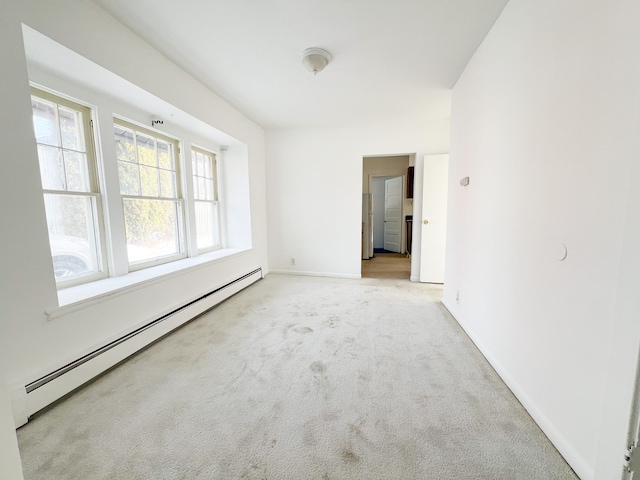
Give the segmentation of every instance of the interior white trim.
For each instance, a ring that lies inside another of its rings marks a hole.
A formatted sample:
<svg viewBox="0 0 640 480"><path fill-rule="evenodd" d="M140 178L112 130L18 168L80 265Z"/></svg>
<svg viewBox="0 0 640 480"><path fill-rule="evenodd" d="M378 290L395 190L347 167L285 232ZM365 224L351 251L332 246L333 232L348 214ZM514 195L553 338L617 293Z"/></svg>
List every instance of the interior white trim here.
<svg viewBox="0 0 640 480"><path fill-rule="evenodd" d="M293 275L309 276L324 277L339 278L360 279L362 278L360 274L350 274L338 273L322 272L302 271L280 270L270 270L270 273L278 274Z"/></svg>
<svg viewBox="0 0 640 480"><path fill-rule="evenodd" d="M129 293L133 291L204 267L248 253L250 249L245 250L231 249L223 249L193 257L179 260L165 264L136 271L122 276L109 278L58 291L59 306L50 308L45 311L48 321L72 312L86 308L102 301L106 297L111 297Z"/></svg>

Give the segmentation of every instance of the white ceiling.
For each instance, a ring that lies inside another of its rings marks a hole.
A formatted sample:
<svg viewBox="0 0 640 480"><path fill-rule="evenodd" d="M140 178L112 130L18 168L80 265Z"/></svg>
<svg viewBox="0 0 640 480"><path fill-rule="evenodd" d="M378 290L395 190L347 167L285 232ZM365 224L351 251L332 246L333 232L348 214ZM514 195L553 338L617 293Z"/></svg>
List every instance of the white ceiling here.
<svg viewBox="0 0 640 480"><path fill-rule="evenodd" d="M99 5L180 66L264 128L311 127L357 125L385 122L450 118L450 89L502 10L508 0L180 0L93 0ZM334 58L324 71L315 76L304 69L299 60L300 52L309 47L320 47L329 51Z"/></svg>

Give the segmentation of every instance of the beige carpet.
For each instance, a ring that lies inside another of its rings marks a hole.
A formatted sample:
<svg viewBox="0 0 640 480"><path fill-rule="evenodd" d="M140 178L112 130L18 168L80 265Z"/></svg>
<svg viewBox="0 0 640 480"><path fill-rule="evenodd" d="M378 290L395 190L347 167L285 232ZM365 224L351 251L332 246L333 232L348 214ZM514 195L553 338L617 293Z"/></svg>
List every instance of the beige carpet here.
<svg viewBox="0 0 640 480"><path fill-rule="evenodd" d="M571 470L440 303L441 287L391 280L352 280L270 275L37 417L18 432L26 480L157 479L332 479L534 480L577 479Z"/></svg>
<svg viewBox="0 0 640 480"><path fill-rule="evenodd" d="M361 274L363 278L409 279L411 272L411 260L404 255L393 253L376 253L375 256L367 260L362 260L361 265Z"/></svg>

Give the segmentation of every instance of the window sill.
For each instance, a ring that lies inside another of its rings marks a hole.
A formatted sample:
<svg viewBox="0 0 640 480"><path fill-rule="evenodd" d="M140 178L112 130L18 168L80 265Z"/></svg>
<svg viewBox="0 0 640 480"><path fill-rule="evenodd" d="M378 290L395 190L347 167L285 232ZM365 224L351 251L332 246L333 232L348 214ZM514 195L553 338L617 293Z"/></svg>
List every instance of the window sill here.
<svg viewBox="0 0 640 480"><path fill-rule="evenodd" d="M192 257L131 272L126 275L104 279L73 287L66 288L58 291L58 302L59 306L48 309L45 313L49 320L71 312L85 308L106 298L124 293L162 281L172 277L184 274L194 270L250 252L250 250L230 249L222 249Z"/></svg>

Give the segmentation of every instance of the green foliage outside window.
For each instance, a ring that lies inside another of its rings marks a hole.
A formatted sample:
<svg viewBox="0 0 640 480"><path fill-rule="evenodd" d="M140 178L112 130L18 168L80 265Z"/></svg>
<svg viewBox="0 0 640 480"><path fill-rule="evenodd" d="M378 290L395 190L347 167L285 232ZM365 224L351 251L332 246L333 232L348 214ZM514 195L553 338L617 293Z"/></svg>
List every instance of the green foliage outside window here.
<svg viewBox="0 0 640 480"><path fill-rule="evenodd" d="M127 242L129 244L151 249L157 248L166 249L168 253L176 253L177 220L176 203L177 196L175 163L174 158L174 146L166 141L121 125L115 124L116 152L118 163L121 195L125 196L123 202Z"/></svg>

